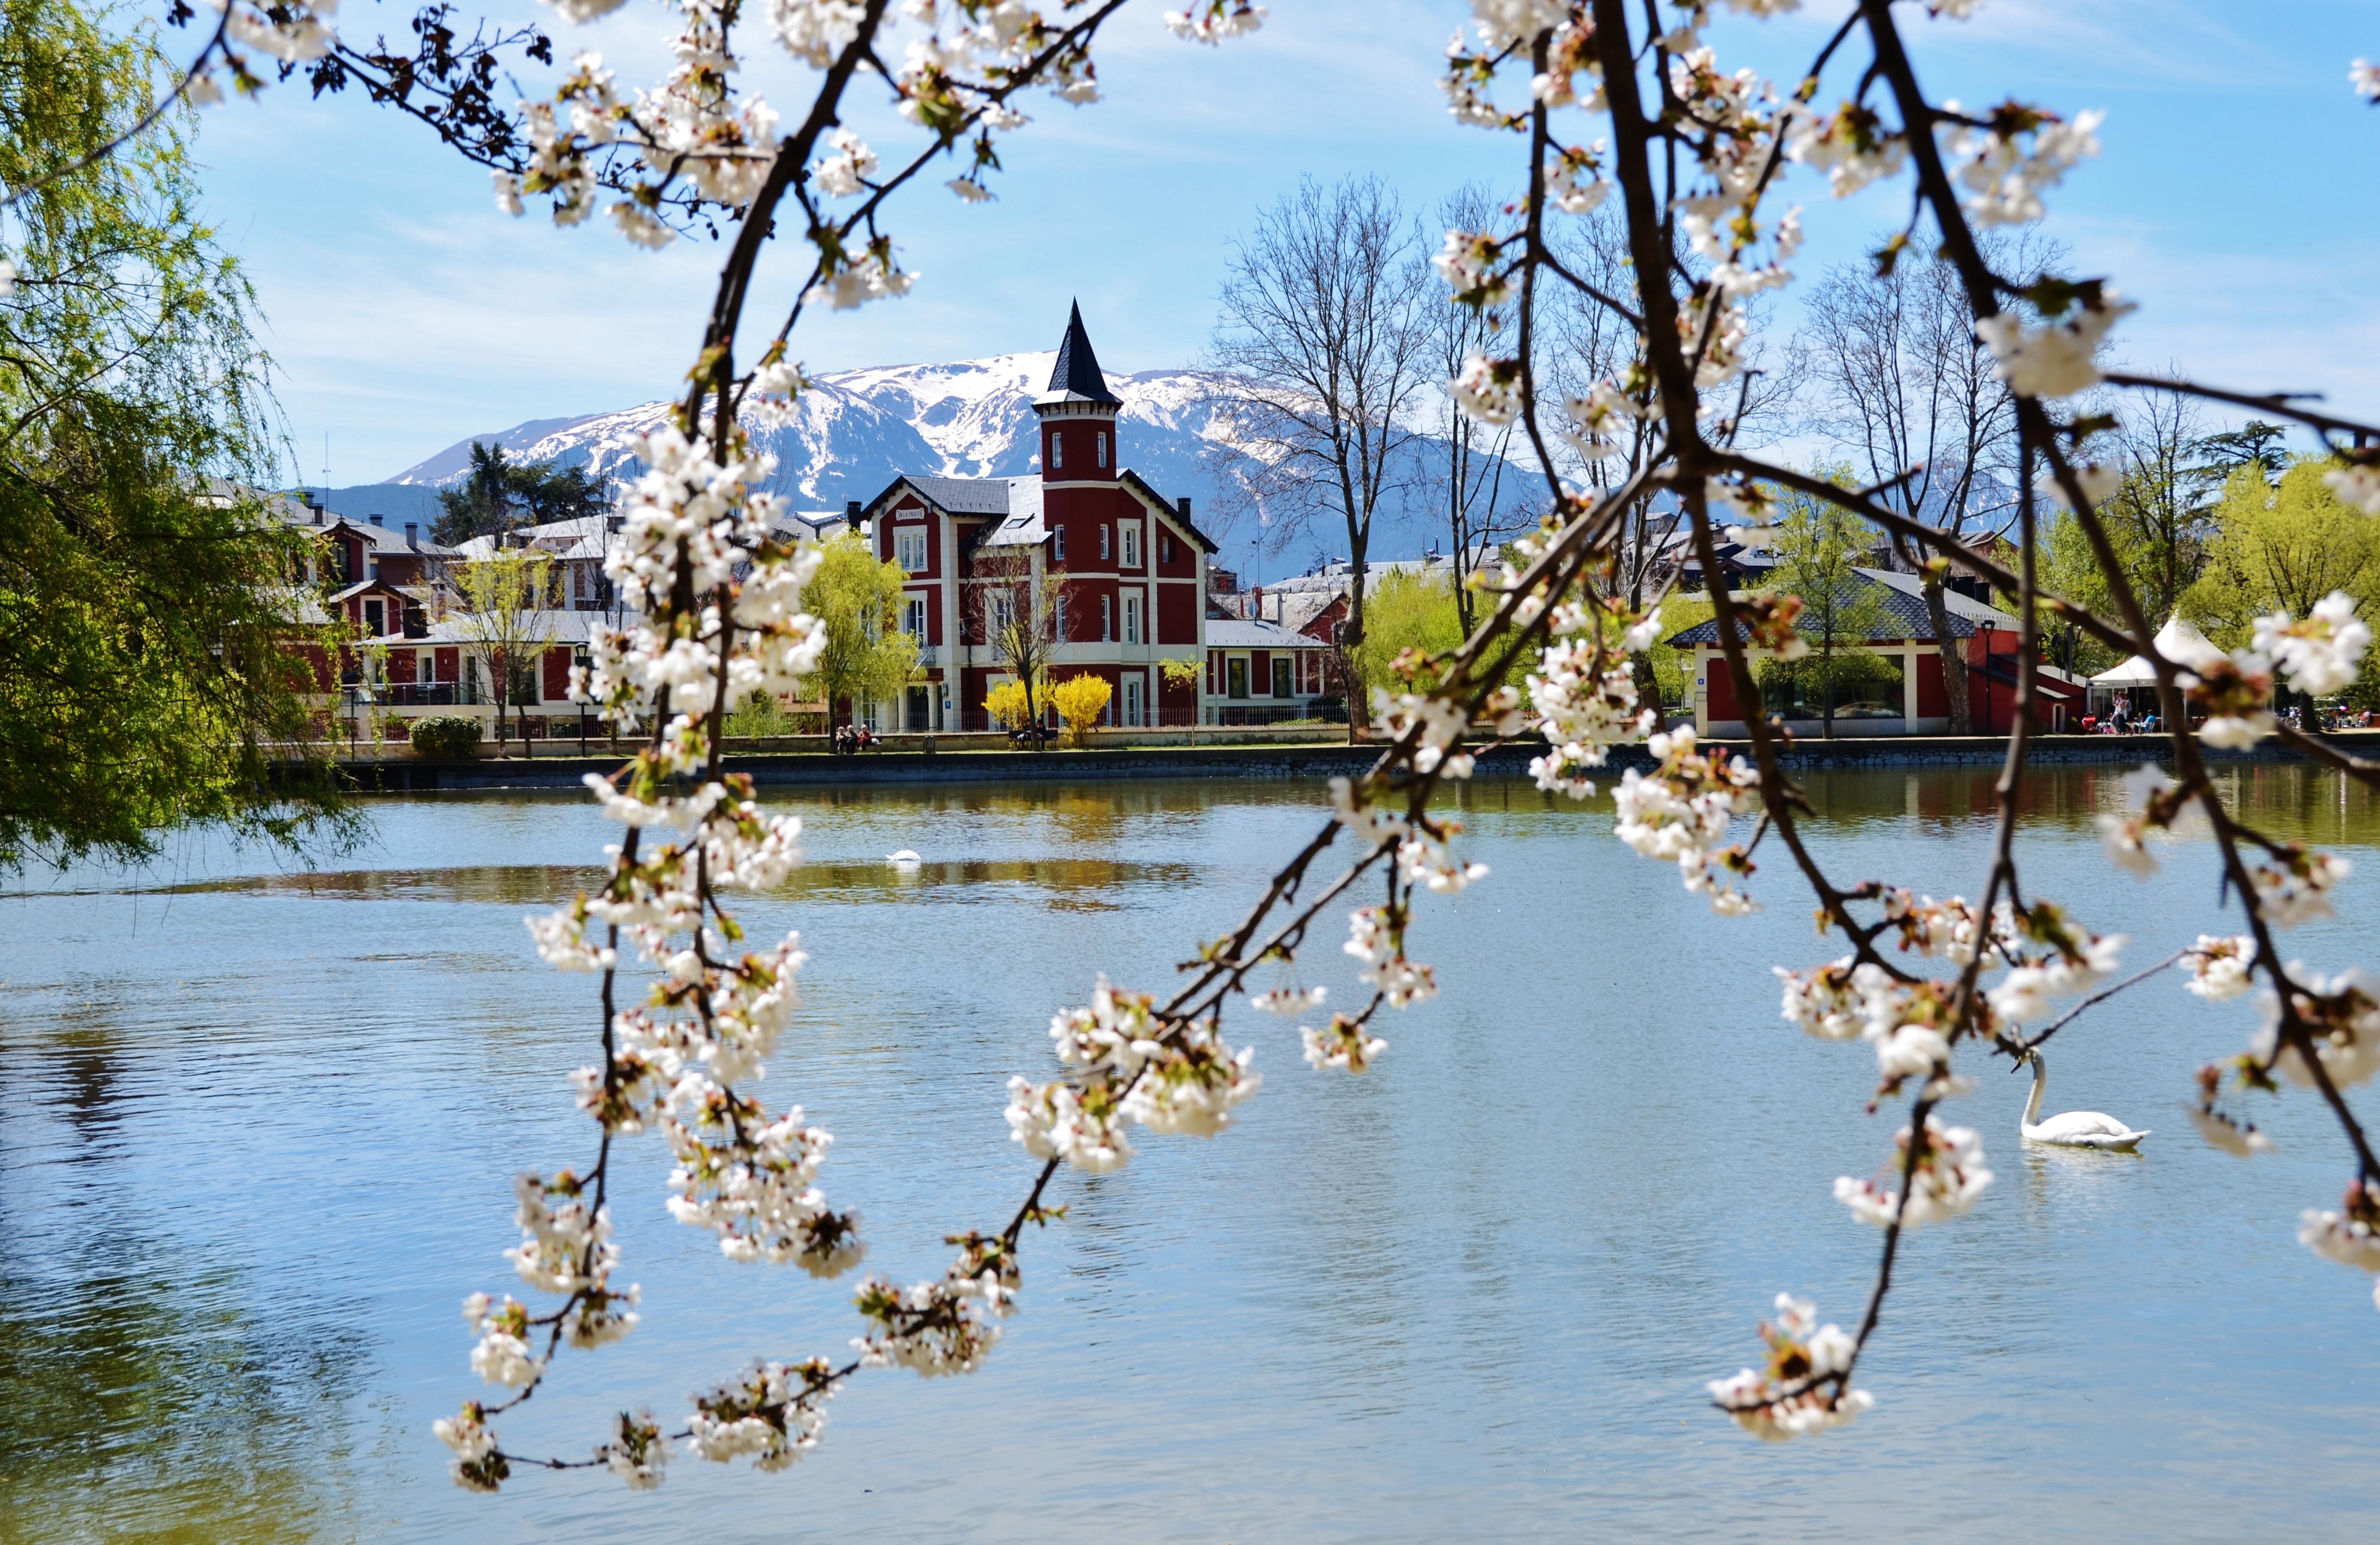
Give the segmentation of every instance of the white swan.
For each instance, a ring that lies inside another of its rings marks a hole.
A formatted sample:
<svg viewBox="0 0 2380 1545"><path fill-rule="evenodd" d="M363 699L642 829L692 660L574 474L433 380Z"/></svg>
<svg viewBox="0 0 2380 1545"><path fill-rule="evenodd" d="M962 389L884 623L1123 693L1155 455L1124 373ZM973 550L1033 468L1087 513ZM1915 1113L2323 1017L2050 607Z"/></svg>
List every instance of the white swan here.
<svg viewBox="0 0 2380 1545"><path fill-rule="evenodd" d="M2046 1087L2046 1064L2036 1050L2019 1060L2019 1069L2028 1061L2033 1064L2034 1081L2028 1103L2020 1120L2021 1137L2027 1141L2114 1151L2132 1151L2150 1132L2132 1130L2117 1119L2098 1112L2069 1112L2037 1122Z"/></svg>
<svg viewBox="0 0 2380 1545"><path fill-rule="evenodd" d="M919 869L922 862L920 856L912 850L903 849L887 856L885 862L893 869L906 871Z"/></svg>

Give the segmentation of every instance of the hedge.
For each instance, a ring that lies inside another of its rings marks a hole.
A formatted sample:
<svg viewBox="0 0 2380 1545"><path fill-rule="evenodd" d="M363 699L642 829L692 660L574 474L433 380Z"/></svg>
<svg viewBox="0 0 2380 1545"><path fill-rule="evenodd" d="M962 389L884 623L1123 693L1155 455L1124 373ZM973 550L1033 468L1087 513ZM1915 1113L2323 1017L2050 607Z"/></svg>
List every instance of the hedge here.
<svg viewBox="0 0 2380 1545"><path fill-rule="evenodd" d="M411 747L417 755L431 760L467 760L475 756L482 736L482 727L476 718L455 715L440 715L421 718L413 723L410 736Z"/></svg>

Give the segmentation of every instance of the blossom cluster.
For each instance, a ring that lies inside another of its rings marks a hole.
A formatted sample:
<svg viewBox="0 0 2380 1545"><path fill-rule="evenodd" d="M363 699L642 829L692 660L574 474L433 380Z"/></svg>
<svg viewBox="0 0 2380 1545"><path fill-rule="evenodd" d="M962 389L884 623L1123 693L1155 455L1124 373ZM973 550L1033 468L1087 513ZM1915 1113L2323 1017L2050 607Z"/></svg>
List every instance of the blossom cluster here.
<svg viewBox="0 0 2380 1545"><path fill-rule="evenodd" d="M2339 1210L2307 1209L2301 1215L2299 1241L2326 1259L2369 1272L2380 1273L2380 1185L2360 1178L2349 1186ZM2374 1307L2380 1307L2380 1283L2374 1283Z"/></svg>
<svg viewBox="0 0 2380 1545"><path fill-rule="evenodd" d="M1960 105L1954 101L1944 103L1944 149L1957 166L1955 177L1973 193L1963 205L1978 225L2023 225L2041 220L2046 213L2039 190L2058 184L2069 169L2100 151L2096 132L2106 115L2097 111L2080 112L2070 121L2044 110L2011 102L1999 105L1978 124L1961 124Z"/></svg>
<svg viewBox="0 0 2380 1545"><path fill-rule="evenodd" d="M1652 647L1659 634L1658 615L1636 618L1619 609L1574 601L1556 606L1548 623L1551 641L1541 651L1537 667L1527 678L1530 706L1549 749L1529 764L1538 787L1577 797L1593 797L1597 786L1585 772L1605 766L1610 747L1644 739L1658 723L1653 708L1640 708L1632 656Z"/></svg>
<svg viewBox="0 0 2380 1545"><path fill-rule="evenodd" d="M723 1383L696 1398L687 1438L688 1452L699 1458L722 1465L739 1456L751 1456L756 1469L772 1471L787 1467L814 1448L827 1421L822 1404L839 1391L840 1381L823 1360L814 1358L799 1364L759 1363L734 1381Z"/></svg>
<svg viewBox="0 0 2380 1545"><path fill-rule="evenodd" d="M1776 1300L1776 1319L1758 1327L1769 1355L1764 1371L1746 1368L1731 1378L1711 1381L1707 1387L1714 1402L1747 1431L1768 1442L1810 1435L1848 1423L1874 1405L1867 1392L1844 1387L1858 1348L1853 1337L1832 1323L1818 1327L1814 1304L1780 1292Z"/></svg>
<svg viewBox="0 0 2380 1545"><path fill-rule="evenodd" d="M1003 1241L971 1234L950 1240L963 1247L959 1258L942 1278L901 1288L873 1277L862 1283L855 1303L874 1330L853 1342L864 1367L905 1367L926 1377L968 1373L978 1368L1000 1336L998 1321L1011 1314L1020 1277L1013 1253Z"/></svg>
<svg viewBox="0 0 2380 1545"><path fill-rule="evenodd" d="M2301 1088L2315 1087L2315 1077L2294 1036L2284 1036L2285 1019L2293 1016L2330 1086L2338 1089L2365 1082L2380 1070L2380 979L2359 967L2327 978L2304 973L2299 964L2292 961L2285 973L2292 983L2285 1016L2280 995L2268 988L2258 995L2259 1028L2250 1040L2250 1056Z"/></svg>
<svg viewBox="0 0 2380 1545"><path fill-rule="evenodd" d="M1929 1113L1925 1120L1923 1143L1912 1162L1908 1159L1912 1129L1904 1125L1895 1136L1896 1155L1890 1178L1863 1180L1842 1175L1835 1182L1835 1195L1859 1220L1883 1228L1895 1223L1906 1229L1949 1220L1966 1212L1995 1177L1985 1163L1978 1135L1971 1127L1945 1126ZM1906 1203L1897 1184L1901 1169L1909 1169Z"/></svg>
<svg viewBox="0 0 2380 1545"><path fill-rule="evenodd" d="M1134 1122L1154 1132L1212 1136L1228 1126L1233 1108L1257 1091L1262 1078L1252 1070L1253 1049L1232 1052L1218 1040L1212 1021L1165 1021L1156 1012L1151 995L1118 991L1101 977L1088 1005L1056 1015L1050 1029L1058 1059L1075 1071L1066 1078L1038 1085L1020 1076L1011 1078L1006 1116L1013 1138L1036 1158L1062 1160L1089 1174L1104 1174L1120 1167L1134 1154L1124 1126Z"/></svg>
<svg viewBox="0 0 2380 1545"><path fill-rule="evenodd" d="M1618 816L1615 835L1640 856L1676 862L1689 893L1709 895L1713 911L1724 916L1742 915L1756 908L1749 897L1734 888L1729 874L1749 874L1752 865L1741 845L1720 848L1733 818L1755 808L1758 774L1742 758L1699 751L1690 725L1651 736L1645 743L1658 763L1649 774L1628 768L1614 796Z"/></svg>

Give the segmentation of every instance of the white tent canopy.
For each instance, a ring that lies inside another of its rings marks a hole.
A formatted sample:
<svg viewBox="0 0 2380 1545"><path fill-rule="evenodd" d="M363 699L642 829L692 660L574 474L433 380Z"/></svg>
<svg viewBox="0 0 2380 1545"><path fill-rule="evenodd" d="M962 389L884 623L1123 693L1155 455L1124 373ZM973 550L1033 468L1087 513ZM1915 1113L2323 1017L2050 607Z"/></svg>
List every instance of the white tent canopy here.
<svg viewBox="0 0 2380 1545"><path fill-rule="evenodd" d="M2156 651L2168 660L2186 664L2222 654L2194 626L2176 614L2166 623L2153 640ZM2145 657L2135 655L2120 664L2090 678L2093 688L2113 689L2154 686L2157 677Z"/></svg>

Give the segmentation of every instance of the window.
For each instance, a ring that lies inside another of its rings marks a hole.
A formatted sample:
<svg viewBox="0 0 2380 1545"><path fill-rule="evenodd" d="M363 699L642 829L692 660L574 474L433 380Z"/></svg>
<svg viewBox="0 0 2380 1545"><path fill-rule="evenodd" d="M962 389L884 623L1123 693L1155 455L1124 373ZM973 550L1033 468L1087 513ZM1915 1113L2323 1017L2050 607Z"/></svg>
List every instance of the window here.
<svg viewBox="0 0 2380 1545"><path fill-rule="evenodd" d="M1137 727L1144 725L1142 700L1143 686L1141 678L1135 675L1126 677L1124 684L1124 722L1127 726Z"/></svg>
<svg viewBox="0 0 2380 1545"><path fill-rule="evenodd" d="M1006 590L995 590L988 593L986 599L988 603L986 613L990 636L989 641L997 645L1014 621L1014 597Z"/></svg>
<svg viewBox="0 0 2380 1545"><path fill-rule="evenodd" d="M1096 435L1096 465L1103 469L1108 464L1108 436L1102 432Z"/></svg>
<svg viewBox="0 0 2380 1545"><path fill-rule="evenodd" d="M1171 564L1174 558L1172 542L1170 534L1160 533L1159 540L1159 558L1160 563Z"/></svg>
<svg viewBox="0 0 2380 1545"><path fill-rule="evenodd" d="M1054 430L1050 436L1050 464L1052 470L1062 468L1062 435Z"/></svg>
<svg viewBox="0 0 2380 1545"><path fill-rule="evenodd" d="M1066 560L1065 528L1062 525L1052 528L1051 535L1053 562L1063 564Z"/></svg>
<svg viewBox="0 0 2380 1545"><path fill-rule="evenodd" d="M1276 699L1284 699L1293 696L1293 657L1285 654L1273 656L1271 675L1272 694Z"/></svg>
<svg viewBox="0 0 2380 1545"><path fill-rule="evenodd" d="M1244 700L1249 698L1248 661L1246 656L1231 656L1226 662L1227 696L1232 699Z"/></svg>
<svg viewBox="0 0 2380 1545"><path fill-rule="evenodd" d="M913 595L905 600L903 631L914 638L922 648L928 638L928 599L921 595Z"/></svg>
<svg viewBox="0 0 2380 1545"><path fill-rule="evenodd" d="M1113 635L1112 623L1113 597L1103 594L1100 598L1100 626L1099 641L1111 641Z"/></svg>
<svg viewBox="0 0 2380 1545"><path fill-rule="evenodd" d="M1104 521L1099 524L1099 556L1103 563L1111 558L1111 527Z"/></svg>
<svg viewBox="0 0 2380 1545"><path fill-rule="evenodd" d="M1127 522L1122 527L1121 548L1123 566L1137 568L1140 565L1140 529L1137 522Z"/></svg>
<svg viewBox="0 0 2380 1545"><path fill-rule="evenodd" d="M1142 642L1142 598L1136 593L1124 597L1124 635L1123 641L1129 644L1138 644Z"/></svg>
<svg viewBox="0 0 2380 1545"><path fill-rule="evenodd" d="M383 602L376 600L368 600L363 602L363 616L367 636L375 638L383 636L385 632Z"/></svg>
<svg viewBox="0 0 2380 1545"><path fill-rule="evenodd" d="M1061 589L1054 597L1052 613L1054 636L1057 640L1064 641L1069 638L1067 596Z"/></svg>
<svg viewBox="0 0 2380 1545"><path fill-rule="evenodd" d="M905 571L913 575L924 572L927 566L927 533L922 529L896 531L895 536L896 560Z"/></svg>

